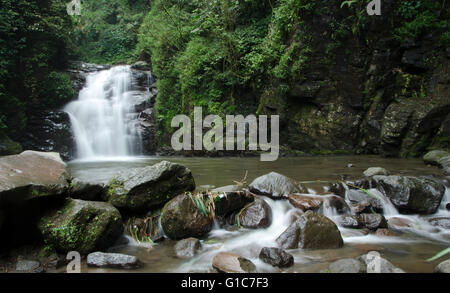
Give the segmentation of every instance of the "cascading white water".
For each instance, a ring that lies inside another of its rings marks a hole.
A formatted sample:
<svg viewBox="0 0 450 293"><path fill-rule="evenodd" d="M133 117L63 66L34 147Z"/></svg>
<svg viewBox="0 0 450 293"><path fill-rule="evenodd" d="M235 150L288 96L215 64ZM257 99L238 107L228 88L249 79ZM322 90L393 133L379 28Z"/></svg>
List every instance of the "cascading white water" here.
<svg viewBox="0 0 450 293"><path fill-rule="evenodd" d="M87 77L87 85L80 91L78 100L67 105L64 110L69 114L71 120L73 133L75 137L77 149L77 159L81 159L86 160L94 159L125 157L137 154L135 149L139 149L141 141L139 132L132 122L137 116L133 113L132 94L132 73L129 66L117 66L105 71L97 72L92 74Z"/></svg>

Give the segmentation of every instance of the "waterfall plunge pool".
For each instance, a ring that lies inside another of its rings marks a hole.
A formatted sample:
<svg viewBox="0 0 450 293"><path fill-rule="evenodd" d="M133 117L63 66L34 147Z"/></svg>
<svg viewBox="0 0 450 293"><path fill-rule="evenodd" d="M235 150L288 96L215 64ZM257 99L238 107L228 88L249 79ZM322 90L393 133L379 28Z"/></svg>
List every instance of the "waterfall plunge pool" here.
<svg viewBox="0 0 450 293"><path fill-rule="evenodd" d="M107 182L118 172L137 167L152 165L164 160L182 164L190 168L194 176L198 189L205 189L227 185L242 179L248 169L247 183L260 176L273 171L286 175L300 182L310 182L306 185L311 192L320 195L327 194L323 188L328 182L338 182L344 174L350 178L362 178L364 169L376 166L385 168L393 174L417 176L437 174L442 173L438 168L426 166L421 159L389 159L376 156L341 156L325 157L297 157L281 158L274 162L260 162L258 158L193 158L171 157L135 157L105 158L96 161L84 160L73 161L68 164L73 176L87 181ZM259 250L265 246L273 246L275 240L288 225L288 216L295 209L286 201L275 201L265 198L271 207L274 221L268 229L250 230L243 229L231 232L220 229L213 230L203 241L203 246L198 256L189 260L176 259L174 248L176 242L167 239L155 246L150 252L145 245L130 244L111 248L111 252L125 253L138 256L145 266L135 272L212 272L211 262L215 254L222 251L236 252L254 262L260 272L280 272L280 270L262 263L258 258ZM450 234L441 232L431 231L425 224L425 220L418 216L386 215L388 219L392 216L408 217L417 223L416 230L393 237L383 237L371 235L363 235L351 229L340 228L344 241L344 247L340 249L322 250L289 250L295 259L295 265L283 272L305 272L314 273L326 269L331 262L344 258L357 257L375 249L395 265L409 273L432 272L436 264L425 260L449 246ZM117 270L88 268L84 263L82 269L86 272L117 272ZM352 164L353 168L348 168L347 164Z"/></svg>

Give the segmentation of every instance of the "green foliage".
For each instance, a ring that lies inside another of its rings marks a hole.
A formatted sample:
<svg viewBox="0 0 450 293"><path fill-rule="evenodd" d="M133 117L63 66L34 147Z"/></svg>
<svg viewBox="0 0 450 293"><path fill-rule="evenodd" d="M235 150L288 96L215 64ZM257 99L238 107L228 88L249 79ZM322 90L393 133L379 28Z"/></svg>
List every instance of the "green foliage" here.
<svg viewBox="0 0 450 293"><path fill-rule="evenodd" d="M23 0L3 0L0 9L0 102L2 106L0 110L0 127L4 129L8 127L7 134L15 136L22 131L26 124L26 118L29 112L34 112L37 108L50 105L55 106L60 106L66 101L74 96L68 76L60 72L64 69L67 63L69 42L71 33L71 20L66 11L66 1L62 0L29 1Z"/></svg>
<svg viewBox="0 0 450 293"><path fill-rule="evenodd" d="M75 45L74 49L77 56L84 61L95 63L114 63L129 62L137 58L135 54L135 48L137 41L137 31L144 17L150 10L150 1L146 0L83 0L81 15L72 17L75 24L74 35Z"/></svg>

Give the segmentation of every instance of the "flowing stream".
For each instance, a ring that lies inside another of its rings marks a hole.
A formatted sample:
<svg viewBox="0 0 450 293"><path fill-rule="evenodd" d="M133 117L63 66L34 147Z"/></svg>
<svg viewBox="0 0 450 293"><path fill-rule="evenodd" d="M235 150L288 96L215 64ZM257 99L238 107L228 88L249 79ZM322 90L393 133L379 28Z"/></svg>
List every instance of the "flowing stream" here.
<svg viewBox="0 0 450 293"><path fill-rule="evenodd" d="M76 143L77 153L77 159L84 160L101 160L114 158L127 157L139 154L141 143L140 134L133 122L137 115L134 111L134 105L132 102L132 76L130 66L117 66L107 70L93 73L87 76L87 85L80 91L78 100L67 105L64 110L69 114Z"/></svg>
<svg viewBox="0 0 450 293"><path fill-rule="evenodd" d="M378 166L386 168L393 174L409 175L440 174L439 169L427 167L420 159L386 159L374 156L340 156L338 157L316 157L282 158L275 162L261 162L256 158L140 158L124 162L75 162L68 164L73 175L80 178L105 182L117 171L154 164L164 159L183 164L192 170L199 190L231 184L236 180L241 180L246 170L250 171L247 183L261 175L274 171L284 174L300 182L304 182L311 196L324 198L324 207L319 211L332 220L336 220L337 212L327 204L327 199L330 195L326 188L327 182L338 182L342 175L358 178L362 177L362 172L369 167ZM320 250L289 250L295 259L295 266L283 271L292 272L318 272L327 268L329 263L342 258L359 256L372 250L377 250L395 265L408 272L432 272L435 264L425 260L450 245L450 231L431 225L427 220L437 217L450 217L450 213L444 205L450 201L450 190L448 187L440 208L436 214L428 216L410 215L401 215L388 199L380 191L369 190L380 199L386 219L397 218L405 219L409 225L403 229L401 234L390 236L366 235L360 230L339 227L344 240L344 247L340 249ZM265 229L255 230L241 229L234 231L228 231L217 227L202 240L202 248L199 255L189 260L176 259L173 247L176 242L166 239L148 252L145 244L131 241L126 245L114 247L110 251L137 255L146 265L138 271L145 272L211 272L212 257L219 252L224 251L238 253L254 262L259 272L279 272L279 269L269 266L258 259L260 248L267 246L275 246L275 240L291 223L296 210L288 201L276 201L263 197L272 209L273 219L271 226ZM84 267L85 271L98 272L111 271ZM353 168L346 168L348 163L353 163Z"/></svg>

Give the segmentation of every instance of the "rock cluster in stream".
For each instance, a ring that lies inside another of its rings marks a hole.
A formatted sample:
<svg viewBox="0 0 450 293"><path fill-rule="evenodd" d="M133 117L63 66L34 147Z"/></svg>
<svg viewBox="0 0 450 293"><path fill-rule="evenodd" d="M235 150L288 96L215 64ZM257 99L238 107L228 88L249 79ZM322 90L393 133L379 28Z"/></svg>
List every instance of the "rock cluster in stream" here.
<svg viewBox="0 0 450 293"><path fill-rule="evenodd" d="M108 253L108 249L117 243L122 243L120 239L124 232L139 241L161 241L166 237L178 241L174 248L174 256L185 259L194 257L203 249L202 240L217 225L227 230L246 229L263 229L271 226L273 219L271 207L264 198L288 201L296 211L289 226L274 237L277 247L265 247L257 254L262 262L282 269L294 265L294 257L284 250L295 249L336 249L344 245L338 225L386 237L393 236L414 224L401 217L390 217L388 222L383 215L383 205L380 198L369 196L368 190L375 189L386 196L402 214L432 215L440 206L445 190L443 181L435 177L388 176L387 170L371 169L363 179L336 183L328 185L330 196L309 195L307 189L290 178L273 172L255 179L246 189L238 185L226 186L207 192L193 193L196 187L191 171L184 166L164 161L154 165L118 173L105 185L72 178L58 154L27 151L17 155L0 158L0 232L4 240L0 245L7 250L25 244L36 243L51 248L54 266L61 265L59 254L75 251L87 256L88 266L96 267L129 269L145 265L133 256ZM219 272L256 272L256 264L233 251L218 253L212 260L212 267ZM330 265L329 272L367 272L364 256L357 259L341 260ZM44 271L41 259L22 259L17 265L17 271ZM450 229L450 218L429 216L429 224L440 229ZM383 259L382 270L388 272L401 271ZM335 210L338 215L333 221L324 215L324 210ZM445 272L449 265L444 263L435 270ZM27 231L23 238L19 238L17 231Z"/></svg>

